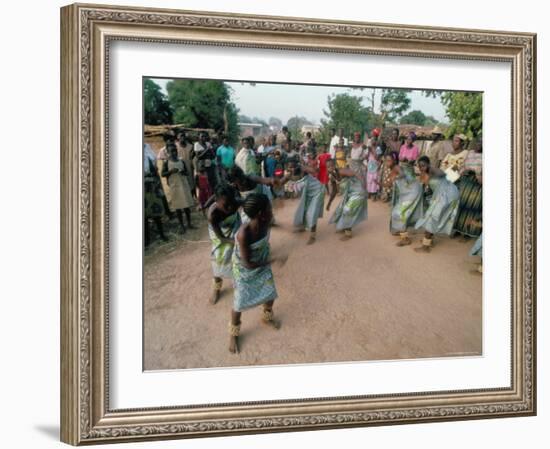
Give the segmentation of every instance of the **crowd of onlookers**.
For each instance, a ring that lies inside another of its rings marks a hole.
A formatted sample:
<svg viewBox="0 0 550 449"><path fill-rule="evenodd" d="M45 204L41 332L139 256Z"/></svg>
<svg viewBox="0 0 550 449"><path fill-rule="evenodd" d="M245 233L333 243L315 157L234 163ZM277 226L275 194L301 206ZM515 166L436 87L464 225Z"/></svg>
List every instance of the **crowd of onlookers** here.
<svg viewBox="0 0 550 449"><path fill-rule="evenodd" d="M424 156L429 159L430 166L442 170L449 181L460 187L463 208L455 224L455 231L466 237L477 237L481 232L481 205L482 157L480 141L470 142L470 148L466 150L467 138L461 134L455 135L451 143L444 141L442 131L435 126L429 140L418 142L413 131L402 137L397 128L384 129L374 128L368 133L355 132L347 137L343 129L332 129L326 142L318 142L309 131L300 141L291 135L288 128L284 127L280 133L256 139L251 136L242 137L237 150L225 135L210 135L206 132L199 132L192 141L183 129L172 129L163 133L164 146L156 155L149 144L144 144L145 244L150 242L149 221L155 222L160 239L166 239L163 227L163 216L178 219L182 232L194 227L191 218L191 208L197 207L203 210L218 184L227 180L235 166L245 174L269 178L286 178L287 182L280 188L271 186L273 197L292 197L296 194L291 184L304 176L300 171L301 162L313 159L317 160L319 180L328 190L339 187L332 179L326 165L330 160L338 169L360 166L365 178L365 185L369 200L391 202L393 197L396 168L402 162L413 163L418 176L417 161Z"/></svg>

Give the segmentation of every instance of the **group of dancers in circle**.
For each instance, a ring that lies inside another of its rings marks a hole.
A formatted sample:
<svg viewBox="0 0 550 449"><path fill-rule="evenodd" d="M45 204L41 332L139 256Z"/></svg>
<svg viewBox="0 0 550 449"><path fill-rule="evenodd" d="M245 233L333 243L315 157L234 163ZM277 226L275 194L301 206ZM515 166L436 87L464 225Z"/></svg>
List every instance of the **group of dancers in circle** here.
<svg viewBox="0 0 550 449"><path fill-rule="evenodd" d="M274 261L270 252L270 228L275 225L273 206L274 193L283 189L299 196L293 222L295 230L309 232L307 244L314 244L316 240L317 224L325 209L325 194L330 196L326 206L327 212L338 193L342 196L329 220L342 235L339 239L346 241L352 238L352 229L367 218L368 200L373 180L368 165L376 154L377 136L367 146L362 142L360 133L355 133L350 146L345 145L342 136L332 153L325 148L322 158L317 153L314 140L310 138L284 176L258 176L257 155L246 138L233 166L224 171L222 179L216 184L213 195L200 206L206 211L211 249L211 259L213 274L213 287L210 302L215 305L220 296L224 279L233 279L234 299L229 326L229 350L233 353L239 352L239 339L242 312L258 306L262 307L261 321L275 330L280 328L280 321L274 317L273 307L277 294L271 265ZM472 219L460 217L461 191L441 167L436 167L426 155L420 156L414 144L415 136L411 133L397 152L390 149L379 158L382 162L378 183L387 201L391 201L389 223L390 233L399 238L395 245L402 247L410 245L412 240L409 230L423 231L422 243L414 251L428 253L432 249L435 235L452 235L457 219L467 222ZM170 143L162 172L165 177L180 171L176 146ZM453 152L449 160L465 154L461 147L465 137L460 135L453 138ZM184 210L188 223L188 227L192 227L188 207L176 208L182 228ZM481 235L469 254L481 255ZM176 199L186 206L192 202L189 198ZM469 197L482 199L480 192ZM398 133L392 133L392 140L397 141Z"/></svg>
<svg viewBox="0 0 550 449"><path fill-rule="evenodd" d="M233 279L234 300L229 327L230 340L229 351L238 353L242 311L262 305L262 321L274 329L279 329L280 323L274 316L273 307L277 294L271 265L274 261L271 256L269 243L270 229L274 224L273 206L273 190L281 187L289 181L289 175L279 178L269 178L245 173L238 165L228 171L226 181L217 186L212 202L207 209L209 234L212 244L213 291L211 298L212 305L218 301L224 278ZM394 185L390 221L390 232L400 238L396 245L402 247L413 243L407 229L412 228L424 231L422 243L415 251L430 252L435 234L451 235L458 212L460 195L459 190L441 169L431 166L428 156L421 156L415 161L403 158L391 170ZM317 222L323 215L326 191L331 192L327 210L339 190L342 196L329 221L342 234L341 241L352 239L352 229L367 218L368 193L366 185L365 166L362 160L350 160L347 167L337 168L334 158L326 160L326 167L331 181L340 187L328 189L318 180L319 164L314 149L309 148L293 168L303 175L298 181L292 183L292 189L300 195L293 222L295 229L309 231L308 245L316 241ZM426 190L430 190L430 199L427 206L425 199Z"/></svg>

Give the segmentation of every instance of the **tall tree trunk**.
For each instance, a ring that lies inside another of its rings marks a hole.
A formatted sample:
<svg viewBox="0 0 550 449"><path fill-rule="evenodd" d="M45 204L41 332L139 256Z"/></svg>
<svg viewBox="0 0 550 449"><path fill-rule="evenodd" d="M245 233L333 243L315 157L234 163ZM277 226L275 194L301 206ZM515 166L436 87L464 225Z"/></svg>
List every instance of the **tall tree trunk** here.
<svg viewBox="0 0 550 449"><path fill-rule="evenodd" d="M224 108L223 116L224 124L224 134L226 135L228 134L228 130L229 126L227 116L227 105L225 105Z"/></svg>

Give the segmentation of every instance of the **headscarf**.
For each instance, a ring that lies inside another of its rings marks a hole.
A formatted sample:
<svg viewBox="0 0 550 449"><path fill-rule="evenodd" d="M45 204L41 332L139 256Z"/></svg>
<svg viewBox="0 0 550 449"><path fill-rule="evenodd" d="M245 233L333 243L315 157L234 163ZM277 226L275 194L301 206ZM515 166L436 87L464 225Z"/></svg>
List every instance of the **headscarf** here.
<svg viewBox="0 0 550 449"><path fill-rule="evenodd" d="M458 133L460 134L455 134L455 137L458 137L463 143L467 140L467 136L462 133Z"/></svg>

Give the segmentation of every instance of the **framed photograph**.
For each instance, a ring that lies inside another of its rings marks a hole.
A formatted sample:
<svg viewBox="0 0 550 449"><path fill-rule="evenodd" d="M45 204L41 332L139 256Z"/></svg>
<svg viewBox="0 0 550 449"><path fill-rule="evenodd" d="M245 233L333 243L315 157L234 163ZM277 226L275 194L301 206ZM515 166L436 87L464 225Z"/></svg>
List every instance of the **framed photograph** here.
<svg viewBox="0 0 550 449"><path fill-rule="evenodd" d="M459 29L77 4L61 8L61 274L61 440L72 445L472 419L536 415L536 103L536 35L528 33Z"/></svg>

